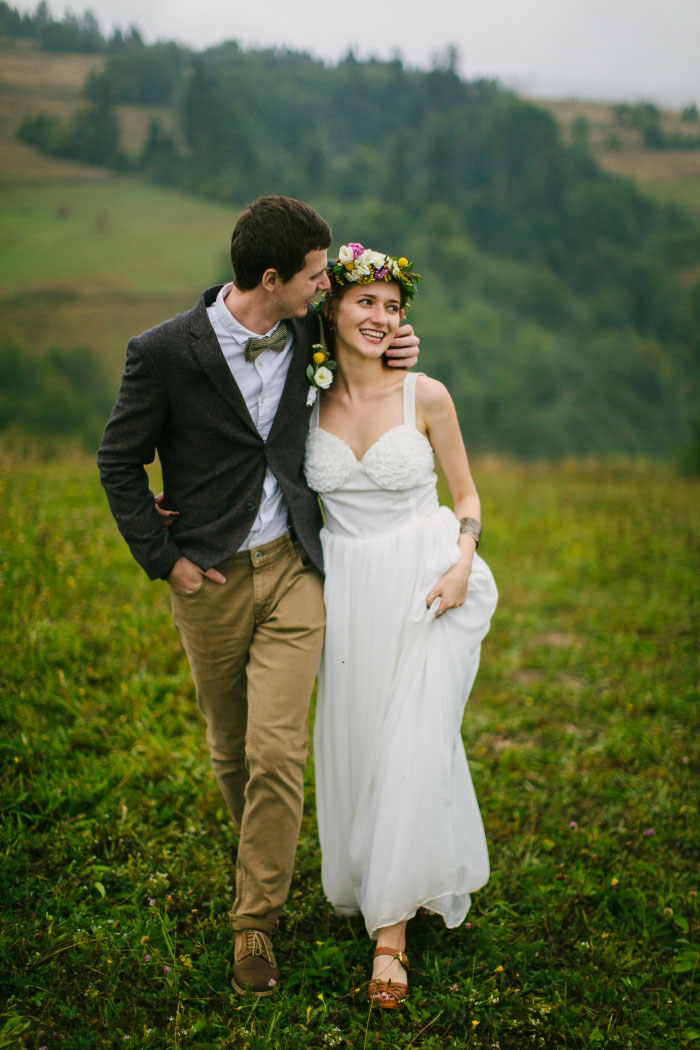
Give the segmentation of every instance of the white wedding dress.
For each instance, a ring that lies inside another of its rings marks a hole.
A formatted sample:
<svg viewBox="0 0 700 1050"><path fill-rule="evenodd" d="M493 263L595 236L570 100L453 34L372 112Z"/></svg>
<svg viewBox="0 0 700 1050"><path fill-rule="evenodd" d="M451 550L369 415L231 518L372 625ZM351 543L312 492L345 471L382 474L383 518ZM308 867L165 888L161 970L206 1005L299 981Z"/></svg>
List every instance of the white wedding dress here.
<svg viewBox="0 0 700 1050"><path fill-rule="evenodd" d="M463 923L470 906L470 893L487 883L489 868L485 836L460 733L464 707L477 672L480 649L498 598L495 583L485 560L475 553L465 603L436 620L425 599L439 577L458 560L459 523L450 509L438 505L432 447L415 425L416 374L408 373L404 383L404 423L383 433L359 461L345 441L319 427L319 403L313 408L304 468L309 486L320 494L327 523L321 533L325 563L326 638L319 680L315 728L316 793L324 891L338 913L362 913L370 937L380 928L412 917L420 906L441 915L449 928Z"/></svg>

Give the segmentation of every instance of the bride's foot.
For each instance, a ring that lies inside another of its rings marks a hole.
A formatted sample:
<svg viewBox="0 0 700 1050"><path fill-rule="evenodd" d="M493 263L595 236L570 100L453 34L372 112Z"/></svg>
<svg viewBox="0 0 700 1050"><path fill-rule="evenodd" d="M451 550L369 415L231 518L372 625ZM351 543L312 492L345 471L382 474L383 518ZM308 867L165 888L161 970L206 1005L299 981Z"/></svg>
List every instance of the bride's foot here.
<svg viewBox="0 0 700 1050"><path fill-rule="evenodd" d="M378 946L374 953L372 977L368 986L368 996L371 1002L384 1009L395 1009L407 996L407 976L408 960L404 952L397 948L388 945Z"/></svg>

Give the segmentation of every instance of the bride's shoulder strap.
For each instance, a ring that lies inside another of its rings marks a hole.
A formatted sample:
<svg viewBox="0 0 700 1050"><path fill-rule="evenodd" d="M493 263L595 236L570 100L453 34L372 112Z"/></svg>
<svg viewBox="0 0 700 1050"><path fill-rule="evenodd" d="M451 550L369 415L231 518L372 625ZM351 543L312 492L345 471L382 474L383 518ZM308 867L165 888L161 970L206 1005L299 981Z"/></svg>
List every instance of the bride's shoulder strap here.
<svg viewBox="0 0 700 1050"><path fill-rule="evenodd" d="M420 375L425 375L425 373L408 372L405 377L403 388L403 423L415 427L416 425L416 390L417 380Z"/></svg>

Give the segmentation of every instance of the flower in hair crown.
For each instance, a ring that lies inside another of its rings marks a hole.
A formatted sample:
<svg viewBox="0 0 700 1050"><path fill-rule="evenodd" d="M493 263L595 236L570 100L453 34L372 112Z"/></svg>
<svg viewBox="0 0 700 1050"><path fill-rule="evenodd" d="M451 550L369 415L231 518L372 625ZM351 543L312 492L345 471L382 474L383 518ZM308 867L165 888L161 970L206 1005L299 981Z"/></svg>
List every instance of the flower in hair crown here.
<svg viewBox="0 0 700 1050"><path fill-rule="evenodd" d="M338 286L354 283L367 284L377 281L396 281L402 289L404 301L407 306L415 295L415 284L423 279L421 275L412 270L412 264L404 257L393 257L365 248L357 242L351 242L340 247L337 260L329 266L328 273L332 282Z"/></svg>

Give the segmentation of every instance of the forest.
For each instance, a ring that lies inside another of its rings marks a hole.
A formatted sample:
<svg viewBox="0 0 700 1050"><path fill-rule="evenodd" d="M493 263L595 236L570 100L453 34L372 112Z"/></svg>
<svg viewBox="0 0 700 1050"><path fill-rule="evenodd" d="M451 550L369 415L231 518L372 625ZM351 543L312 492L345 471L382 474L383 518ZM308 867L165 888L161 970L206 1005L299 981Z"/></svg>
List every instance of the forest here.
<svg viewBox="0 0 700 1050"><path fill-rule="evenodd" d="M447 382L455 398L470 448L535 457L616 453L677 457L692 439L700 397L700 221L690 211L646 197L632 181L601 170L583 133L564 139L553 116L490 80L467 81L459 75L457 51L448 47L427 72L410 68L401 61L358 60L351 51L334 66L300 51L244 49L233 40L198 53L168 41L146 46L136 28L105 38L90 13L53 23L43 3L34 16L21 16L5 3L0 5L0 30L7 39L33 39L44 49L72 47L106 55L103 66L86 77L82 102L67 119L41 110L27 115L18 129L19 138L44 153L114 169L236 207L259 195L276 191L309 200L331 221L338 244L351 238L411 258L426 277L411 318L423 340L422 367ZM159 107L141 147L131 153L124 146L118 110L123 105ZM644 119L652 127L654 107L619 106L620 123ZM688 142L695 141L697 109L688 108Z"/></svg>

